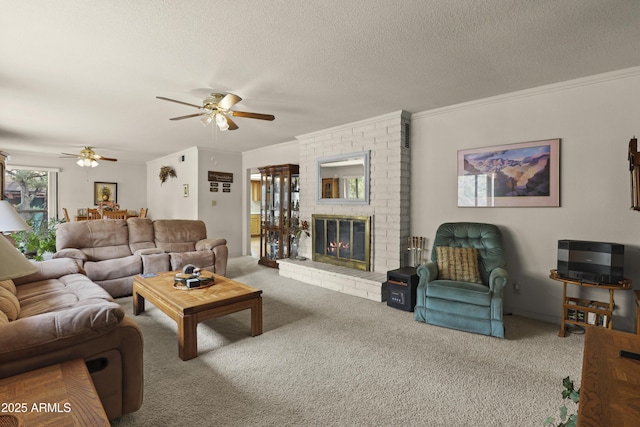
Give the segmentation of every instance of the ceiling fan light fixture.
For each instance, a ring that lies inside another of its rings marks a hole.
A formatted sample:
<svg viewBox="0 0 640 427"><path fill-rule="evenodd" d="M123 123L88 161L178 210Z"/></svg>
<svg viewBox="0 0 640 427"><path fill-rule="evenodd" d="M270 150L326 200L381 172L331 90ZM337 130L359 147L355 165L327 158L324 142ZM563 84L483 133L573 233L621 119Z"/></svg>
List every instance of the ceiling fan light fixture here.
<svg viewBox="0 0 640 427"><path fill-rule="evenodd" d="M94 167L98 166L98 162L96 160L87 158L81 158L75 163L81 167Z"/></svg>
<svg viewBox="0 0 640 427"><path fill-rule="evenodd" d="M216 123L218 127L221 131L225 131L229 129L229 124L225 115L218 112L215 116Z"/></svg>
<svg viewBox="0 0 640 427"><path fill-rule="evenodd" d="M210 114L206 114L201 117L201 122L203 126L207 126L208 124L212 122L213 118L211 117L214 115Z"/></svg>

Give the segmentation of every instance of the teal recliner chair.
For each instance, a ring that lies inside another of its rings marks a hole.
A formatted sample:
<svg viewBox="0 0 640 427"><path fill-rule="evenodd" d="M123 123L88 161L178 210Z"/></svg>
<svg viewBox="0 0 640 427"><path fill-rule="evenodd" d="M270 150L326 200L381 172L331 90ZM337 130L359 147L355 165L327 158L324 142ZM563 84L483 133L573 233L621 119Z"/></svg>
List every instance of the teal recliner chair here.
<svg viewBox="0 0 640 427"><path fill-rule="evenodd" d="M418 269L419 280L415 313L415 319L430 324L481 334L504 338L503 307L503 291L508 282L508 275L501 231L495 225L479 223L460 222L462 223L446 223L439 226L434 240L431 261L421 265Z"/></svg>

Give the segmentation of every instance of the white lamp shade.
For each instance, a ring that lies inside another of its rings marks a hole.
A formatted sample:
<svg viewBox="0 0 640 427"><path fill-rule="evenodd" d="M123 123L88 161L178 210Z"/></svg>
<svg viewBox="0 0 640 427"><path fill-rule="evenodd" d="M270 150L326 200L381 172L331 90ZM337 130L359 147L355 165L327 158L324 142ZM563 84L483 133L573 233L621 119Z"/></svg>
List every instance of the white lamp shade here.
<svg viewBox="0 0 640 427"><path fill-rule="evenodd" d="M0 200L0 232L10 232L26 230L30 229L29 225L26 222L16 211L7 200Z"/></svg>
<svg viewBox="0 0 640 427"><path fill-rule="evenodd" d="M24 276L37 272L38 268L28 260L3 236L0 235L0 280L10 279Z"/></svg>

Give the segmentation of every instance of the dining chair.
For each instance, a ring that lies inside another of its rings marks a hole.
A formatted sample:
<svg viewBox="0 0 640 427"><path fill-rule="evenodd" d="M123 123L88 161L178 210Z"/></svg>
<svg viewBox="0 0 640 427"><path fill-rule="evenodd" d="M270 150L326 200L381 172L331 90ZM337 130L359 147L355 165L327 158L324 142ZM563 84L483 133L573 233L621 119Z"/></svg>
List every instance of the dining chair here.
<svg viewBox="0 0 640 427"><path fill-rule="evenodd" d="M102 219L102 216L99 210L97 209L88 208L87 211L87 220L98 220Z"/></svg>
<svg viewBox="0 0 640 427"><path fill-rule="evenodd" d="M70 218L68 212L66 208L62 208L64 214L64 218L66 222L70 222Z"/></svg>
<svg viewBox="0 0 640 427"><path fill-rule="evenodd" d="M139 218L147 218L147 214L148 208L142 208L140 209Z"/></svg>
<svg viewBox="0 0 640 427"><path fill-rule="evenodd" d="M127 210L119 210L117 211L103 211L102 216L103 219L124 219L126 220L128 216L127 214Z"/></svg>

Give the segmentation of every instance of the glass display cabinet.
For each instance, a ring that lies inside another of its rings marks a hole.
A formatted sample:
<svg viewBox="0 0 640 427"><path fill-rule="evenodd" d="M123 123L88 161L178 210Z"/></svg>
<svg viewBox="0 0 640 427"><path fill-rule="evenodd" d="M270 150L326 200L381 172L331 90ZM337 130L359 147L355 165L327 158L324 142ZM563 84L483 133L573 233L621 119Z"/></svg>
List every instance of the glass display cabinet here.
<svg viewBox="0 0 640 427"><path fill-rule="evenodd" d="M274 268L278 268L277 260L290 257L291 238L296 228L300 224L299 213L299 166L291 164L268 166L259 168L261 176L260 184L261 188L260 217L261 224L260 235L260 255L259 264Z"/></svg>

